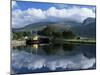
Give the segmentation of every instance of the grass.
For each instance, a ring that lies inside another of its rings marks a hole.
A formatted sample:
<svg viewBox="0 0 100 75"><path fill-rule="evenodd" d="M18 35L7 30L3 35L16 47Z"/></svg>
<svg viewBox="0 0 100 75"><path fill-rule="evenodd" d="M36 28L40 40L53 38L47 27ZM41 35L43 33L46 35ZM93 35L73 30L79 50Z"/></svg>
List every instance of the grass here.
<svg viewBox="0 0 100 75"><path fill-rule="evenodd" d="M96 40L94 39L55 39L54 43L64 43L62 44L71 43L75 43L88 44L96 44Z"/></svg>

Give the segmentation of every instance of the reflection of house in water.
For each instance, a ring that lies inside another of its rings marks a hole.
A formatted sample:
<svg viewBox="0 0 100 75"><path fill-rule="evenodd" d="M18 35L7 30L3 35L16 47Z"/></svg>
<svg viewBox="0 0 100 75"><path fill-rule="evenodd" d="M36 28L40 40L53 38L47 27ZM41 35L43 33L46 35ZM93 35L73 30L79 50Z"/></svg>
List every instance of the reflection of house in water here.
<svg viewBox="0 0 100 75"><path fill-rule="evenodd" d="M32 47L34 49L38 49L39 45L37 44L33 44Z"/></svg>

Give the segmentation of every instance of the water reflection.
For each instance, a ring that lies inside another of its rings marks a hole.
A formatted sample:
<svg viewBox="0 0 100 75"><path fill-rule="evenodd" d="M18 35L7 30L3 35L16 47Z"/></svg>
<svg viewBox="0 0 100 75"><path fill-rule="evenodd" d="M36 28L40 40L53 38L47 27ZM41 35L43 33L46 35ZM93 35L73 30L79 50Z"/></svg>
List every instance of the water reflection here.
<svg viewBox="0 0 100 75"><path fill-rule="evenodd" d="M75 47L74 44L32 44L34 45L21 46L13 47L14 51L15 50L17 49L21 51L22 50L26 51L30 53L30 52L34 54L35 52L41 55L45 55L43 54L47 55L51 55L56 54L61 55L62 53L62 55L67 52L72 52L70 51L74 50Z"/></svg>
<svg viewBox="0 0 100 75"><path fill-rule="evenodd" d="M39 47L39 45L38 44L34 44L32 45L33 49L38 49Z"/></svg>
<svg viewBox="0 0 100 75"><path fill-rule="evenodd" d="M95 61L96 56L96 52L95 48L96 49L95 45L83 45L67 44L36 44L29 46L30 45L24 46L13 47L12 54L12 69L14 73L30 73L43 72L60 71L76 70L85 69L94 69L95 67L96 62Z"/></svg>

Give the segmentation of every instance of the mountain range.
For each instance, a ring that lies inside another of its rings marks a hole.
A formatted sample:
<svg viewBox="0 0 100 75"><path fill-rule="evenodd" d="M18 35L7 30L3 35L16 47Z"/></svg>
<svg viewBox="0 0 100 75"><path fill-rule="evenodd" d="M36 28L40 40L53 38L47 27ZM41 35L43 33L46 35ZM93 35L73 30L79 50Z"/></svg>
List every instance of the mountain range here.
<svg viewBox="0 0 100 75"><path fill-rule="evenodd" d="M58 22L40 22L27 25L25 27L19 28L12 28L13 33L14 32L25 31L36 31L41 30L47 26L53 26L61 29L61 30L65 29L69 29L73 31L77 36L86 37L96 38L96 19L94 18L90 18L90 17L86 19L82 22L84 23L79 23L74 21L70 21Z"/></svg>

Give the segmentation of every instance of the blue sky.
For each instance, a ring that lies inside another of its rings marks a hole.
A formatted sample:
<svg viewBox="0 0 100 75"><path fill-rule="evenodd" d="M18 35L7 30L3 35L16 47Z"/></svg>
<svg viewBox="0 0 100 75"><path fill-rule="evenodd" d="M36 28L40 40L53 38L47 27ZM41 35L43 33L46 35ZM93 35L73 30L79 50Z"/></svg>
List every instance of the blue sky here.
<svg viewBox="0 0 100 75"><path fill-rule="evenodd" d="M56 3L51 3L37 2L21 1L12 1L12 27L17 27L15 28L23 27L29 24L44 21L42 22L47 21L59 21L70 20L79 22L83 22L86 18L91 17L95 18L95 11L96 7L95 6L83 5L66 4Z"/></svg>
<svg viewBox="0 0 100 75"><path fill-rule="evenodd" d="M92 8L95 8L95 6L85 5L79 5L71 4L57 3L48 3L44 2L46 3L42 2L33 2L29 1L31 2L25 1L16 1L17 5L18 6L13 9L18 9L25 10L29 8L33 8L34 6L34 8L46 10L51 7L56 7L58 9L66 8L70 8L74 6L77 6L83 8L84 7L89 8L95 10Z"/></svg>

